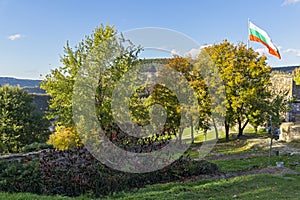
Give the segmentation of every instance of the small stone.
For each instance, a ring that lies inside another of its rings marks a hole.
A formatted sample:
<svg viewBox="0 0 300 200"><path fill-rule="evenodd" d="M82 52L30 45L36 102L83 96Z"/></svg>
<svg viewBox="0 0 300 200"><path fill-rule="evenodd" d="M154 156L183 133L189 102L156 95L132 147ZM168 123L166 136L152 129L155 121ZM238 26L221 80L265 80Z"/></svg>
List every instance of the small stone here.
<svg viewBox="0 0 300 200"><path fill-rule="evenodd" d="M294 162L290 163L290 166L296 166L300 163L298 162Z"/></svg>

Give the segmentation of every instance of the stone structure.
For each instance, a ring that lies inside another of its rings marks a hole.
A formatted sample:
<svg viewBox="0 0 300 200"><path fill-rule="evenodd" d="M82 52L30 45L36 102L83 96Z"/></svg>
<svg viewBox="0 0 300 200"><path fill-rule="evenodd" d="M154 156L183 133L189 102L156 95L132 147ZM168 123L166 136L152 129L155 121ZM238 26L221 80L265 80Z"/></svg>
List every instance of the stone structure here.
<svg viewBox="0 0 300 200"><path fill-rule="evenodd" d="M282 91L283 92L287 92L287 98L294 98L294 100L292 104L291 105L291 111L286 114L286 121L289 122L300 122L300 85L296 85L294 81L293 80L293 70L300 66L291 66L289 67L276 67L272 68L272 86L271 86L273 90L278 92Z"/></svg>
<svg viewBox="0 0 300 200"><path fill-rule="evenodd" d="M281 124L280 130L281 132L279 140L289 142L293 140L297 140L300 139L300 85L296 85L296 84L293 80L293 71L300 66L291 66L287 67L280 67L272 68L272 86L271 86L273 90L278 92L281 91L286 91L287 93L287 97L289 98L293 98L294 100L292 104L291 103L291 108L290 112L288 112L286 116L286 120L287 122Z"/></svg>
<svg viewBox="0 0 300 200"><path fill-rule="evenodd" d="M291 122L285 122L287 123L282 123L280 129L281 133L279 139L279 140L283 141L290 142L294 140L299 140L300 138L300 124L298 124Z"/></svg>
<svg viewBox="0 0 300 200"><path fill-rule="evenodd" d="M288 96L293 96L293 88L294 84L293 83L292 74L291 74L276 72L277 71L273 72L271 76L272 86L271 85L272 90L277 91L288 91Z"/></svg>
<svg viewBox="0 0 300 200"><path fill-rule="evenodd" d="M28 161L31 160L38 158L45 152L47 151L45 150L41 150L41 151L25 153L18 153L14 154L2 155L0 153L0 161L5 160L9 161L10 162L16 161L20 162L26 160Z"/></svg>

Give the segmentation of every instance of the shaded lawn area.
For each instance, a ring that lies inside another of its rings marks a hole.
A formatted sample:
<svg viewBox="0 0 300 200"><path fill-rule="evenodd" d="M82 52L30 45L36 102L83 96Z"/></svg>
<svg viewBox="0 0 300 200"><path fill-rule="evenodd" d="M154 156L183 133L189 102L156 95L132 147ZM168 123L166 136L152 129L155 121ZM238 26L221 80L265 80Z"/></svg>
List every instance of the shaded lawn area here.
<svg viewBox="0 0 300 200"><path fill-rule="evenodd" d="M130 192L122 192L107 196L98 199L183 199L251 199L300 199L300 175L295 175L255 174L226 179L217 180L211 179L205 179L194 181L178 182L174 182L163 184L149 185L141 189L135 189ZM227 142L222 138L218 141L217 145L213 148L212 155L226 155L230 158L225 160L218 159L208 161L218 165L219 169L223 172L228 173L239 171L245 171L264 168L268 165L268 156L259 156L237 159L230 159L231 155L236 155L263 152L268 152L258 146L253 146L248 136L239 140L233 139ZM60 196L46 196L24 193L18 193L12 194L4 193L0 193L0 200L13 199L27 200L35 199L48 200L53 199L57 200L86 199L96 199L90 194L75 198L64 197ZM285 166L300 173L300 165L295 166L289 165L295 162L300 162L300 155L284 155L276 156L272 155L271 160L271 166L276 166L276 161L283 161ZM196 135L196 144L193 144L191 149L186 152L185 156L192 158L200 157L197 149L203 141L203 136ZM251 134L250 138L265 138L267 136ZM297 148L299 148L300 140L290 144Z"/></svg>
<svg viewBox="0 0 300 200"><path fill-rule="evenodd" d="M260 174L258 175L252 175L237 177L227 180L224 179L220 180L199 180L194 182L174 183L160 184L148 186L145 188L132 192L120 193L104 198L105 199L122 199L127 200L132 199L211 199L209 200L218 199L233 199L234 197L238 199L295 199L299 199L300 195L300 176L296 175L276 175ZM34 199L49 200L55 199L59 200L84 199L94 199L88 196L84 196L76 198L72 198L55 196L43 196L28 194L14 194L0 193L0 199L23 200L30 200Z"/></svg>
<svg viewBox="0 0 300 200"><path fill-rule="evenodd" d="M299 185L300 183L300 177L295 175L291 175L279 176L262 174L260 175L253 175L238 177L227 180L223 179L218 181L208 180L202 180L194 182L178 183L172 183L161 185L150 186L140 190L135 193L127 193L116 195L114 199L212 199L231 199L234 197L241 199L299 199L300 195Z"/></svg>
<svg viewBox="0 0 300 200"><path fill-rule="evenodd" d="M256 157L252 157L244 159L221 160L212 160L208 161L218 165L219 169L223 172L243 171L245 170L258 169L263 168L268 166L268 157L266 156L260 156ZM300 155L293 155L291 156L271 156L270 166L276 166L276 162L282 161L284 162L284 166L300 173L300 165L294 166L290 165L295 162L300 162Z"/></svg>

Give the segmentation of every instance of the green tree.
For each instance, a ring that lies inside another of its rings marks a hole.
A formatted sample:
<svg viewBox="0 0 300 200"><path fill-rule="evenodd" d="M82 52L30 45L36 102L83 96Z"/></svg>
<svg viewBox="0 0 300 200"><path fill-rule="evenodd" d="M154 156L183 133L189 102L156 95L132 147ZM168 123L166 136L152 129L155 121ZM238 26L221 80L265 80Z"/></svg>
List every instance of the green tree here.
<svg viewBox="0 0 300 200"><path fill-rule="evenodd" d="M49 107L49 112L47 112L47 118L52 119L57 118L57 123L69 127L74 126L74 123L72 119L72 102L73 88L75 80L74 79L77 73L82 67L85 64L86 58L90 53L93 46L97 46L102 42L115 37L117 33L113 26L104 26L102 25L98 28L96 28L92 35L87 37L82 41L73 49L70 46L68 41L64 50L64 54L61 59L62 66L58 67L58 68L51 71L41 83L41 88L45 90L50 96Z"/></svg>
<svg viewBox="0 0 300 200"><path fill-rule="evenodd" d="M48 131L49 122L42 117L41 113L38 112L33 105L33 97L25 91L18 87L14 87L5 85L0 88L0 139L1 147L0 151L5 153L18 152L23 147L34 142L46 142L49 135L49 129Z"/></svg>
<svg viewBox="0 0 300 200"><path fill-rule="evenodd" d="M226 96L224 83L220 73L219 69L215 64L208 53L203 49L198 56L194 65L192 74L199 78L199 77L203 79L203 83L201 87L195 88L198 94L199 92L203 95L198 95L199 103L201 107L200 111L202 110L202 114L200 112L200 116L205 116L199 119L203 119L206 125L207 123L207 128L213 128L216 135L216 139L220 138L219 137L219 128L217 127L222 127L224 120L226 111L225 106L225 102ZM204 129L206 135L207 130Z"/></svg>
<svg viewBox="0 0 300 200"><path fill-rule="evenodd" d="M191 87L194 91L198 101L198 110L194 111L199 113L199 119L197 119L198 123L198 127L194 127L197 129L206 130L209 128L209 122L211 114L211 101L207 101L210 97L206 82L205 83L205 79L203 76L202 72L194 60L188 57L177 57L177 56L169 60L168 66L182 74L188 82ZM192 141L194 136L192 134ZM181 134L183 130L180 130ZM190 126L191 124L187 125Z"/></svg>
<svg viewBox="0 0 300 200"><path fill-rule="evenodd" d="M225 103L226 107L225 125L226 137L228 140L230 126L237 124L238 126L238 136L242 136L245 128L251 119L252 123L257 119L261 120L260 116L266 113L270 112L270 106L261 106L264 105L270 104L271 100L271 93L269 89L270 81L270 68L266 63L266 56L261 56L251 48L247 49L246 44L240 43L236 46L225 40L223 43L218 44L202 49L209 54L215 65L219 70L225 85L226 99Z"/></svg>
<svg viewBox="0 0 300 200"><path fill-rule="evenodd" d="M202 129L207 129L208 127L208 122L209 116L211 113L211 101L207 101L208 98L209 100L209 93L205 79L201 73L201 72L198 67L195 67L196 64L194 62L191 58L176 57L172 59L171 59L168 65L170 67L182 73L187 80L194 91L198 100L199 110L198 110L200 118L198 119L199 121L199 128Z"/></svg>
<svg viewBox="0 0 300 200"><path fill-rule="evenodd" d="M298 86L300 83L300 67L296 68L293 72L293 79Z"/></svg>
<svg viewBox="0 0 300 200"><path fill-rule="evenodd" d="M112 138L113 132L122 135L121 132L113 122L113 118L111 108L111 97L114 89L118 81L128 70L132 68L137 59L139 48L134 46L119 35L113 26L101 26L95 29L92 35L86 37L74 48L70 48L68 41L64 50L65 53L61 59L62 66L56 69L52 70L50 74L46 76L41 85L41 88L45 90L51 97L49 104L50 109L46 116L50 119L57 118L56 124L72 130L76 130L74 127L72 102L75 80L77 78L82 79L87 76L91 79L83 84L93 87L92 86L91 80L97 79L98 84L93 102L96 107L96 113L99 121L103 129L107 131L107 135ZM83 99L88 97L77 94ZM93 77L98 76L99 71L100 73L99 77Z"/></svg>

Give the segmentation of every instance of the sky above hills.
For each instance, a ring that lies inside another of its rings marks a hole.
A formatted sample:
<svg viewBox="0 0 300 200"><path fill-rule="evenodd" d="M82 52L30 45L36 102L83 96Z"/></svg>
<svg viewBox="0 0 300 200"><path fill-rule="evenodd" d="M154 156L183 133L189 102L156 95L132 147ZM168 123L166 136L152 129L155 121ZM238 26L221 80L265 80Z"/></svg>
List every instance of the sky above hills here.
<svg viewBox="0 0 300 200"><path fill-rule="evenodd" d="M102 23L114 25L119 32L125 32L133 29L147 27L158 27L177 31L188 36L198 43L199 47L221 42L226 39L233 43L243 42L247 44L248 32L248 18L259 27L267 31L273 42L279 49L282 56L281 60L267 53L266 49L259 43L250 42L250 46L268 57L268 63L272 66L300 65L300 0L247 0L243 1L233 0L189 0L185 1L173 0L132 0L128 1L120 0L102 1L96 0L0 0L0 76L9 76L23 78L41 79L53 69L60 65L60 58L67 40L74 46L83 39L85 35L90 35L96 26Z"/></svg>

